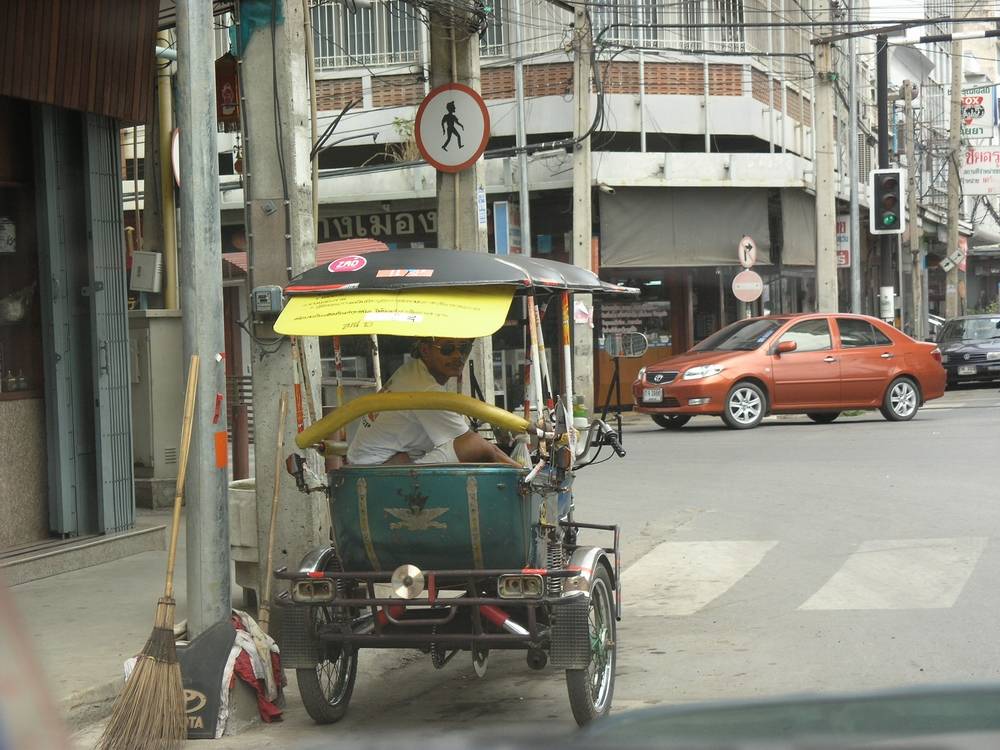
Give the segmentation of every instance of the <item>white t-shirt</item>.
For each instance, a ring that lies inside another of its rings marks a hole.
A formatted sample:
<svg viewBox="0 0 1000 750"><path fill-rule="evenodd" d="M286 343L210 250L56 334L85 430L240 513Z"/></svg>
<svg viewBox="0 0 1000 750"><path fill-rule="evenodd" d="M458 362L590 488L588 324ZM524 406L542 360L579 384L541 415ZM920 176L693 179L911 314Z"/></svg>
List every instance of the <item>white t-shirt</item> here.
<svg viewBox="0 0 1000 750"><path fill-rule="evenodd" d="M469 430L469 425L463 416L450 411L436 410L415 410L411 411L390 411L365 415L350 445L347 455L348 463L358 465L375 465L383 463L397 453L406 452L416 461L444 445L448 448L443 455L454 455L451 443ZM446 392L446 388L435 380L422 360L413 359L398 369L383 388L383 392L422 392L435 391Z"/></svg>

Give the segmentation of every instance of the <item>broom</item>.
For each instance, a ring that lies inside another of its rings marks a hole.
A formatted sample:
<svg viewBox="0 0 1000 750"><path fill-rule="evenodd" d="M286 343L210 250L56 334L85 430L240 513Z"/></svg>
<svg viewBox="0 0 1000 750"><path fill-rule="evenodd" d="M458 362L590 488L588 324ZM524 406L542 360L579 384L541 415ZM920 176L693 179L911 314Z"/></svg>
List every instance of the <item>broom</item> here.
<svg viewBox="0 0 1000 750"><path fill-rule="evenodd" d="M173 578L185 477L190 447L199 363L199 355L191 355L184 406L179 469L176 481L171 535L168 554L164 596L158 600L153 629L123 690L116 700L109 720L98 744L99 750L165 750L180 746L187 738L186 707L180 665L177 658L173 628L174 624L175 602L173 595Z"/></svg>
<svg viewBox="0 0 1000 750"><path fill-rule="evenodd" d="M270 614L271 584L277 513L280 494L280 484L283 459L282 454L284 442L284 425L286 417L287 403L287 393L282 389L279 402L279 413L276 442L275 469L271 509L263 593L261 597L257 623L265 634L269 633Z"/></svg>

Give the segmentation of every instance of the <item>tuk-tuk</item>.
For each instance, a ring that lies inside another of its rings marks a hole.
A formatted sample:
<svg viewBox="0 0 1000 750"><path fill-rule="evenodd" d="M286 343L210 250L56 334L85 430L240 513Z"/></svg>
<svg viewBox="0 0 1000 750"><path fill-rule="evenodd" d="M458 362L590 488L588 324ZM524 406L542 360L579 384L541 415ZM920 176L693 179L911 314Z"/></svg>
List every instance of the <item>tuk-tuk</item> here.
<svg viewBox="0 0 1000 750"><path fill-rule="evenodd" d="M612 703L616 659L616 623L621 613L619 526L582 522L574 515L573 480L576 471L592 462L605 445L624 457L617 432L600 419L574 418L571 369L571 294L630 295L636 290L601 282L593 273L570 265L534 258L421 248L342 258L299 275L285 289L288 301L274 329L288 336L384 335L473 339L492 335L507 321L510 309L524 310L531 352L523 413L517 414L457 392L377 393L344 403L297 435L296 446L340 458L324 479L331 519L331 543L309 552L296 569L274 571L289 586L274 602L283 664L297 670L298 686L307 711L317 723L332 723L345 716L357 674L357 652L363 648L415 649L428 654L434 667L441 668L460 652L470 652L476 674L484 675L491 649L523 650L530 668L564 670L573 715L580 726L607 714ZM338 436L351 421L370 413L421 409L450 410L464 415L499 438L517 436L506 447L519 447L524 468L500 464L349 465L342 462L349 446ZM561 315L562 392L544 397L539 300ZM303 490L312 492L301 455L289 467ZM601 547L580 544L580 531L607 535Z"/></svg>

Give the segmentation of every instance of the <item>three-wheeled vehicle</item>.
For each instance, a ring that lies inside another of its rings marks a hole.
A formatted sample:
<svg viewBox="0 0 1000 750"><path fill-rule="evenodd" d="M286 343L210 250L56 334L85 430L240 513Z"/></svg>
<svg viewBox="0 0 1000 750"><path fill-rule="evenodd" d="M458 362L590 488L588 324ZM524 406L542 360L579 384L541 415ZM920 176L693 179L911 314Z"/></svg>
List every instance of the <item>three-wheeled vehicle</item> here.
<svg viewBox="0 0 1000 750"><path fill-rule="evenodd" d="M476 673L484 674L491 649L525 650L528 666L541 670L548 665L565 671L572 713L580 725L608 714L614 689L617 621L621 612L618 526L579 521L574 515L573 472L593 461L604 445L624 456L618 433L600 419L573 417L570 298L574 292L598 295L628 295L636 291L602 282L594 274L574 266L530 258L422 248L343 258L300 275L285 289L288 301L274 328L289 336L399 335L414 337L478 338L491 335L505 323L511 310L524 310L530 345L530 373L523 414L516 414L459 393L379 393L350 400L298 434L297 447L344 457L343 427L363 415L397 410L452 410L491 430L500 443L508 437L525 468L499 464L340 465L325 474L331 521L331 543L309 553L296 570L274 571L288 586L275 602L283 664L295 670L306 711L319 723L335 722L345 714L356 678L359 648L418 649L439 669L459 652L470 652ZM545 397L542 384L548 380L537 304L543 299L561 313L562 392ZM304 491L312 491L302 456L293 456L289 468ZM580 544L580 532L607 537L601 547Z"/></svg>

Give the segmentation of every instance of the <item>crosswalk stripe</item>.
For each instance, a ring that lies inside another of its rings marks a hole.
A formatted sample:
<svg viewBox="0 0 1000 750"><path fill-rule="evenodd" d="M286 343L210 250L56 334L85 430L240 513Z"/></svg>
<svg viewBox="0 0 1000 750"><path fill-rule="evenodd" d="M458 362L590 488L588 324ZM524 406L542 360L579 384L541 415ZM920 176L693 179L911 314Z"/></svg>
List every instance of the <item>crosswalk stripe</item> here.
<svg viewBox="0 0 1000 750"><path fill-rule="evenodd" d="M623 574L624 610L628 616L679 616L693 614L724 593L756 567L770 549L777 545L777 541L694 541L690 542L667 542L660 544L627 569Z"/></svg>
<svg viewBox="0 0 1000 750"><path fill-rule="evenodd" d="M805 610L857 610L864 609L883 610L947 608L953 606L970 576L987 543L987 539L981 537L916 539L872 540L862 543L833 576L798 609Z"/></svg>

